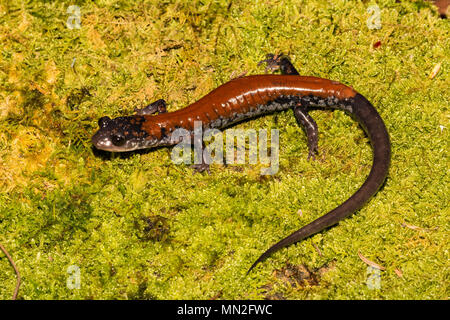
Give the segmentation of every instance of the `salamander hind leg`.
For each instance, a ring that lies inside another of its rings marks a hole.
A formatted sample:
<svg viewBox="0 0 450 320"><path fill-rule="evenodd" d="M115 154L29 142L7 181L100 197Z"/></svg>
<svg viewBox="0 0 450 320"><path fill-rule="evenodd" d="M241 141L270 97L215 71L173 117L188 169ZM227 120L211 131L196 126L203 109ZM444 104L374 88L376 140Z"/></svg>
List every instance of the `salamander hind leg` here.
<svg viewBox="0 0 450 320"><path fill-rule="evenodd" d="M306 134L308 143L308 160L311 159L315 160L315 155L318 151L318 127L314 119L309 115L306 107L300 107L302 106L293 108L295 118L297 122L304 130Z"/></svg>
<svg viewBox="0 0 450 320"><path fill-rule="evenodd" d="M316 123L312 117L308 113L308 109L306 106L302 106L300 101L298 106L293 108L294 114L298 124L303 128L307 136L308 144L308 160L311 159L315 160L315 155L318 151L318 128ZM281 73L287 75L299 75L298 72L290 61L288 57L282 54L275 55L273 54L268 54L266 59L259 62L258 65L265 63L267 64L266 71L269 70L274 71L280 69Z"/></svg>
<svg viewBox="0 0 450 320"><path fill-rule="evenodd" d="M151 115L157 113L159 114L167 112L165 100L161 99L160 99L156 101L143 108L140 109L136 108L135 111L137 115Z"/></svg>

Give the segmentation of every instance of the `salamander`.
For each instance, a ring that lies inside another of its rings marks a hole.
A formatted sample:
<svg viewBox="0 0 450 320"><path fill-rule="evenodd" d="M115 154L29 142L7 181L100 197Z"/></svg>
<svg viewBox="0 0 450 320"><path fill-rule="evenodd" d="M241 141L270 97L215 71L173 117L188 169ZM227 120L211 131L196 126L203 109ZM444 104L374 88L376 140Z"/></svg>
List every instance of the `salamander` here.
<svg viewBox="0 0 450 320"><path fill-rule="evenodd" d="M267 59L260 62L267 63L267 68L273 70L279 69L282 74L270 74L246 76L234 79L220 86L199 100L184 108L173 112L167 112L165 101L161 99L141 109L137 109L135 115L115 118L103 117L98 120L99 129L92 138L92 143L96 148L112 152L121 152L178 144L179 140L171 138L176 129L182 128L194 135L194 121L201 121L203 129L223 129L243 121L271 113L292 109L296 121L305 131L308 143L308 158L314 158L318 148L318 126L308 112L313 108L335 109L344 111L352 116L362 127L370 140L373 151L373 163L368 176L360 188L349 198L334 209L274 244L261 255L250 268L248 273L260 262L276 251L306 238L336 224L359 209L376 193L387 177L391 151L389 135L385 125L377 111L367 99L352 88L336 81L309 76L301 76L285 55L267 55ZM198 171L209 170L208 163L203 163L193 167Z"/></svg>

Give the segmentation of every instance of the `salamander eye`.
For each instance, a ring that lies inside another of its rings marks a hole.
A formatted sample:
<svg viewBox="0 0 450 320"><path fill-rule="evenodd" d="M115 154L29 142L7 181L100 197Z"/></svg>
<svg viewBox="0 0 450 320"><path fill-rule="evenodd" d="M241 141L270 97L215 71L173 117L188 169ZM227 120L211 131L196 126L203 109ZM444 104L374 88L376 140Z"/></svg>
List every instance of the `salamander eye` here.
<svg viewBox="0 0 450 320"><path fill-rule="evenodd" d="M106 127L111 120L109 117L105 116L103 117L102 117L98 120L98 124L100 128L102 128Z"/></svg>
<svg viewBox="0 0 450 320"><path fill-rule="evenodd" d="M117 146L122 146L125 142L125 136L121 134L115 134L111 136L111 140L114 145Z"/></svg>

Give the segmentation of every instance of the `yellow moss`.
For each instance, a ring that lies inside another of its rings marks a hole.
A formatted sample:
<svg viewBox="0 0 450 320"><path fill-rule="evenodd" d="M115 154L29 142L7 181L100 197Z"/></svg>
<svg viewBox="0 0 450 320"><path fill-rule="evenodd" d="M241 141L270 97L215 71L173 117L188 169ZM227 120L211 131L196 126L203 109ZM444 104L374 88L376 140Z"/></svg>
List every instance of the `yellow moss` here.
<svg viewBox="0 0 450 320"><path fill-rule="evenodd" d="M16 64L17 64L21 63L24 59L24 55L22 53L18 52L14 52L12 55L13 59L13 63Z"/></svg>
<svg viewBox="0 0 450 320"><path fill-rule="evenodd" d="M21 32L19 33L24 33L28 28L31 24L29 16L24 12L22 12L22 20L17 28L17 31Z"/></svg>
<svg viewBox="0 0 450 320"><path fill-rule="evenodd" d="M137 96L136 98L140 100L141 101L145 101L150 98L154 97L155 93L157 89L155 83L152 81L147 81L143 87L138 91Z"/></svg>
<svg viewBox="0 0 450 320"><path fill-rule="evenodd" d="M8 71L8 81L12 84L18 83L20 80L20 73L17 69L15 65L11 65Z"/></svg>
<svg viewBox="0 0 450 320"><path fill-rule="evenodd" d="M3 160L0 166L0 184L9 191L17 186L26 185L29 178L28 175L36 171L45 168L47 162L54 149L54 145L49 137L43 134L37 129L33 127L20 127L12 141L7 142L3 134L1 141L9 144L9 149L7 153L3 155Z"/></svg>
<svg viewBox="0 0 450 320"><path fill-rule="evenodd" d="M7 116L10 112L15 112L13 111L17 110L17 106L21 104L23 101L23 97L20 92L16 90L15 92L14 90L11 94L1 93L0 96L1 96L0 103L0 119L1 119Z"/></svg>
<svg viewBox="0 0 450 320"><path fill-rule="evenodd" d="M102 37L95 29L94 26L88 26L87 37L92 46L97 49L102 49L106 47L105 43L103 42Z"/></svg>
<svg viewBox="0 0 450 320"><path fill-rule="evenodd" d="M48 60L45 65L46 81L49 85L53 85L55 83L60 72L57 67L54 61L52 60Z"/></svg>
<svg viewBox="0 0 450 320"><path fill-rule="evenodd" d="M70 165L65 161L60 161L55 165L54 170L55 176L56 176L58 180L63 181L64 186L69 184L71 180L69 179L71 171L70 169L71 169Z"/></svg>

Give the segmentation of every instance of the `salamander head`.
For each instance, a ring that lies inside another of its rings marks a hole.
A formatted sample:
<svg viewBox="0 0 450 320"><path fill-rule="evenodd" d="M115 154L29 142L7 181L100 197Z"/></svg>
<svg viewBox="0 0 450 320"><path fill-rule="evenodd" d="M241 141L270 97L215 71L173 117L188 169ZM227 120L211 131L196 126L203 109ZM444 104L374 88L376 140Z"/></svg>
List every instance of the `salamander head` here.
<svg viewBox="0 0 450 320"><path fill-rule="evenodd" d="M103 117L98 120L99 129L92 138L93 145L98 149L113 152L123 152L146 148L150 148L158 145L158 139L148 134L142 127L142 126L146 119L142 116L129 116L125 117L119 117L111 120L109 117Z"/></svg>

